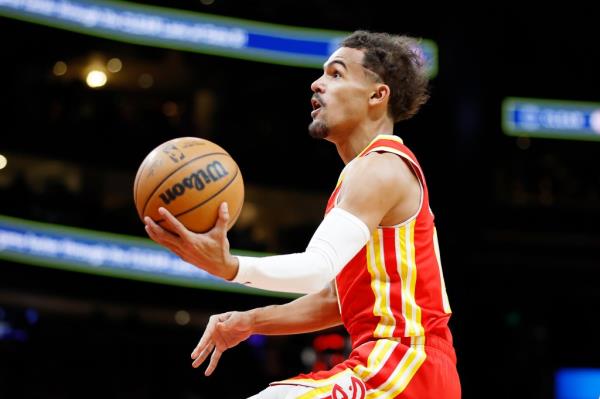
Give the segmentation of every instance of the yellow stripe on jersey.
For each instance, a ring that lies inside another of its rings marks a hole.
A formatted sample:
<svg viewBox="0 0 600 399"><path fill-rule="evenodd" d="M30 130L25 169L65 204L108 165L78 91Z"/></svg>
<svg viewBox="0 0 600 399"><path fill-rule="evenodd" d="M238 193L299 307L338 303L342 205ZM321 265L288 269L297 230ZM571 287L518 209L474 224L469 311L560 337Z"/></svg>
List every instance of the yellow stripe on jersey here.
<svg viewBox="0 0 600 399"><path fill-rule="evenodd" d="M299 396L295 399L312 399L323 396L329 395L333 390L334 384L330 384L332 385L329 385L317 388L311 390L306 393Z"/></svg>
<svg viewBox="0 0 600 399"><path fill-rule="evenodd" d="M398 227L395 232L396 254L398 269L401 280L402 314L405 321L405 327L404 336L419 336L424 335L424 330L421 324L421 309L417 304L415 298L415 291L417 275L417 271L415 258L414 237L415 219L408 224Z"/></svg>
<svg viewBox="0 0 600 399"><path fill-rule="evenodd" d="M376 388L371 389L367 392L366 399L392 399L404 391L418 370L424 362L427 356L424 348L424 344L413 344L407 351L390 376L385 382Z"/></svg>
<svg viewBox="0 0 600 399"><path fill-rule="evenodd" d="M382 233L381 229L377 229L372 235L371 239L367 246L367 267L371 276L371 287L375 297L373 312L374 315L380 318L379 322L373 333L374 337L379 338L391 337L396 323L395 322L390 304L390 280L385 268L385 261L383 252Z"/></svg>
<svg viewBox="0 0 600 399"><path fill-rule="evenodd" d="M366 367L362 364L355 366L354 373L360 377L362 381L366 382L375 375L383 368L387 361L398 345L398 342L385 339L376 340L376 343L369 355Z"/></svg>
<svg viewBox="0 0 600 399"><path fill-rule="evenodd" d="M345 175L343 171L342 172L338 178L338 180L334 189L334 190L338 188L342 183L344 179Z"/></svg>
<svg viewBox="0 0 600 399"><path fill-rule="evenodd" d="M384 139L396 141L401 144L403 144L403 140L399 137L394 135L387 135L383 134L378 136L378 139Z"/></svg>
<svg viewBox="0 0 600 399"><path fill-rule="evenodd" d="M402 139L399 137L394 135L390 135L382 134L380 135L379 135L373 140L371 142L369 145L369 146L373 144L375 142L379 140L389 140L398 142L400 144L404 144Z"/></svg>
<svg viewBox="0 0 600 399"><path fill-rule="evenodd" d="M324 386L329 386L331 387L335 380L340 378L343 374L352 374L352 369L347 368L327 378L322 379L300 378L296 378L279 381L272 383L272 385L287 385L285 384L294 385L298 385L317 388Z"/></svg>
<svg viewBox="0 0 600 399"><path fill-rule="evenodd" d="M434 250L436 257L439 269L441 284L442 299L444 312L448 314L452 312L449 301L446 289L444 277L442 269L441 260L438 241L436 229L434 225L433 238Z"/></svg>
<svg viewBox="0 0 600 399"><path fill-rule="evenodd" d="M409 295L409 291L407 287L407 283L409 278L408 261L406 254L406 244L405 239L406 225L400 226L402 227L397 228L395 232L396 256L401 283L402 313L405 323L405 329L404 336L410 336L412 335L410 319L410 315L412 314L411 301L407 300Z"/></svg>
<svg viewBox="0 0 600 399"><path fill-rule="evenodd" d="M369 150L369 148L372 144L378 140L384 139L387 140L392 140L397 142L403 145L403 141L400 137L392 135L382 135L384 134L376 136L357 156L358 157L362 156L367 150L371 151L373 150Z"/></svg>
<svg viewBox="0 0 600 399"><path fill-rule="evenodd" d="M386 270L384 246L383 241L383 231L378 228L375 240L375 247L376 249L375 258L378 268L381 272L383 290L382 295L383 299L382 304L382 317L375 331L375 336L378 336L377 328L380 328L380 337L392 337L396 323L391 306L391 279Z"/></svg>
<svg viewBox="0 0 600 399"><path fill-rule="evenodd" d="M414 235L415 233L416 219L410 223L409 240L408 248L410 251L410 256L406 256L410 259L411 282L410 287L410 299L412 302L413 318L415 329L415 336L424 336L425 334L424 328L421 322L421 307L416 302L416 292L417 270Z"/></svg>

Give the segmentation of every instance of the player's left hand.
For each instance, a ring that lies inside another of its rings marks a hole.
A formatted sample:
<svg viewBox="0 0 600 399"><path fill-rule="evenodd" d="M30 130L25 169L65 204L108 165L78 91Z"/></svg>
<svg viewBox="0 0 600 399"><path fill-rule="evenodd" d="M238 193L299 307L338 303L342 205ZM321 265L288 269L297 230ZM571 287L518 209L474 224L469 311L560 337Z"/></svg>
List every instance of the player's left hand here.
<svg viewBox="0 0 600 399"><path fill-rule="evenodd" d="M159 208L159 213L164 219L165 228L161 227L149 217L144 218L146 232L157 243L164 246L174 252L184 260L204 270L213 275L229 280L233 279L237 273L239 263L237 258L231 255L229 242L227 238L227 229L229 218L227 203L222 203L219 209L219 215L215 225L211 230L205 233L199 234L190 231L165 208Z"/></svg>
<svg viewBox="0 0 600 399"><path fill-rule="evenodd" d="M237 345L248 338L252 333L253 320L250 312L230 312L211 316L204 332L199 342L191 355L193 361L192 365L195 369L200 366L208 356L212 353L209 364L205 372L206 376L210 376L215 369L223 352L228 349Z"/></svg>

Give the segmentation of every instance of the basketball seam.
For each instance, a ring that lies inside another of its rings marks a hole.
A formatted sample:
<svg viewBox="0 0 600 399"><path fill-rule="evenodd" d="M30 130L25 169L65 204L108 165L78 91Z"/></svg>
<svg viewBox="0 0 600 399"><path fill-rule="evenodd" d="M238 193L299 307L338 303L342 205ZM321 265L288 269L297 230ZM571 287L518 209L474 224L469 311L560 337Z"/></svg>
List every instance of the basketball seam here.
<svg viewBox="0 0 600 399"><path fill-rule="evenodd" d="M137 192L143 172L144 172L148 165L144 165L143 163L142 168L136 176L134 183L134 203L136 204L136 208L137 208ZM139 209L136 209L138 213L138 215L142 220L143 218L143 212L140 213Z"/></svg>
<svg viewBox="0 0 600 399"><path fill-rule="evenodd" d="M157 184L154 190L148 195L145 203L142 209L142 216L144 215L148 204L150 200L156 192L162 185L165 181L169 179L172 175L176 173L181 169L194 161L208 156L215 155L224 155L229 156L229 154L222 152L211 153L202 155L194 158L181 165L164 178L161 182Z"/></svg>
<svg viewBox="0 0 600 399"><path fill-rule="evenodd" d="M239 173L239 167L238 167L235 174L231 180L224 186L218 191L211 196L200 203L187 210L173 216L177 218L178 217L183 215L200 207L208 202L214 198L226 189L237 177ZM160 219L154 222L158 224L165 221L165 219Z"/></svg>

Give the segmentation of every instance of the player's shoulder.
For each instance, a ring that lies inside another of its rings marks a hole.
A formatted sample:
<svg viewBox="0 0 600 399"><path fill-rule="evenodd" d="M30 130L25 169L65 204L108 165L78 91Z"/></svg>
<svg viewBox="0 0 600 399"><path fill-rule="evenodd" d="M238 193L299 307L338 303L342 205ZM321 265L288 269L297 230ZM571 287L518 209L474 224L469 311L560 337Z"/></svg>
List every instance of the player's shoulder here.
<svg viewBox="0 0 600 399"><path fill-rule="evenodd" d="M370 186L380 186L381 188L392 187L397 187L414 179L413 173L403 159L395 154L387 152L373 152L353 160L352 164L347 173L346 180Z"/></svg>
<svg viewBox="0 0 600 399"><path fill-rule="evenodd" d="M356 158L353 162L353 165L349 172L353 174L367 175L384 179L396 179L411 175L412 172L405 160L396 154L388 152L373 152L364 156Z"/></svg>

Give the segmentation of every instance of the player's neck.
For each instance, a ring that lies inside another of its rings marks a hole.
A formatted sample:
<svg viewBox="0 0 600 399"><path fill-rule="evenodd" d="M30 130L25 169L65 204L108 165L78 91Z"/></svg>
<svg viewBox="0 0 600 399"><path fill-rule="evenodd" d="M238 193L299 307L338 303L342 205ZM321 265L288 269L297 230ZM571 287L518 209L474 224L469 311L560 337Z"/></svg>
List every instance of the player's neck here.
<svg viewBox="0 0 600 399"><path fill-rule="evenodd" d="M371 124L367 126L359 127L339 141L335 143L339 154L345 164L347 164L369 145L375 138L377 136L381 134L393 134L393 124L390 120L386 120L379 123Z"/></svg>

